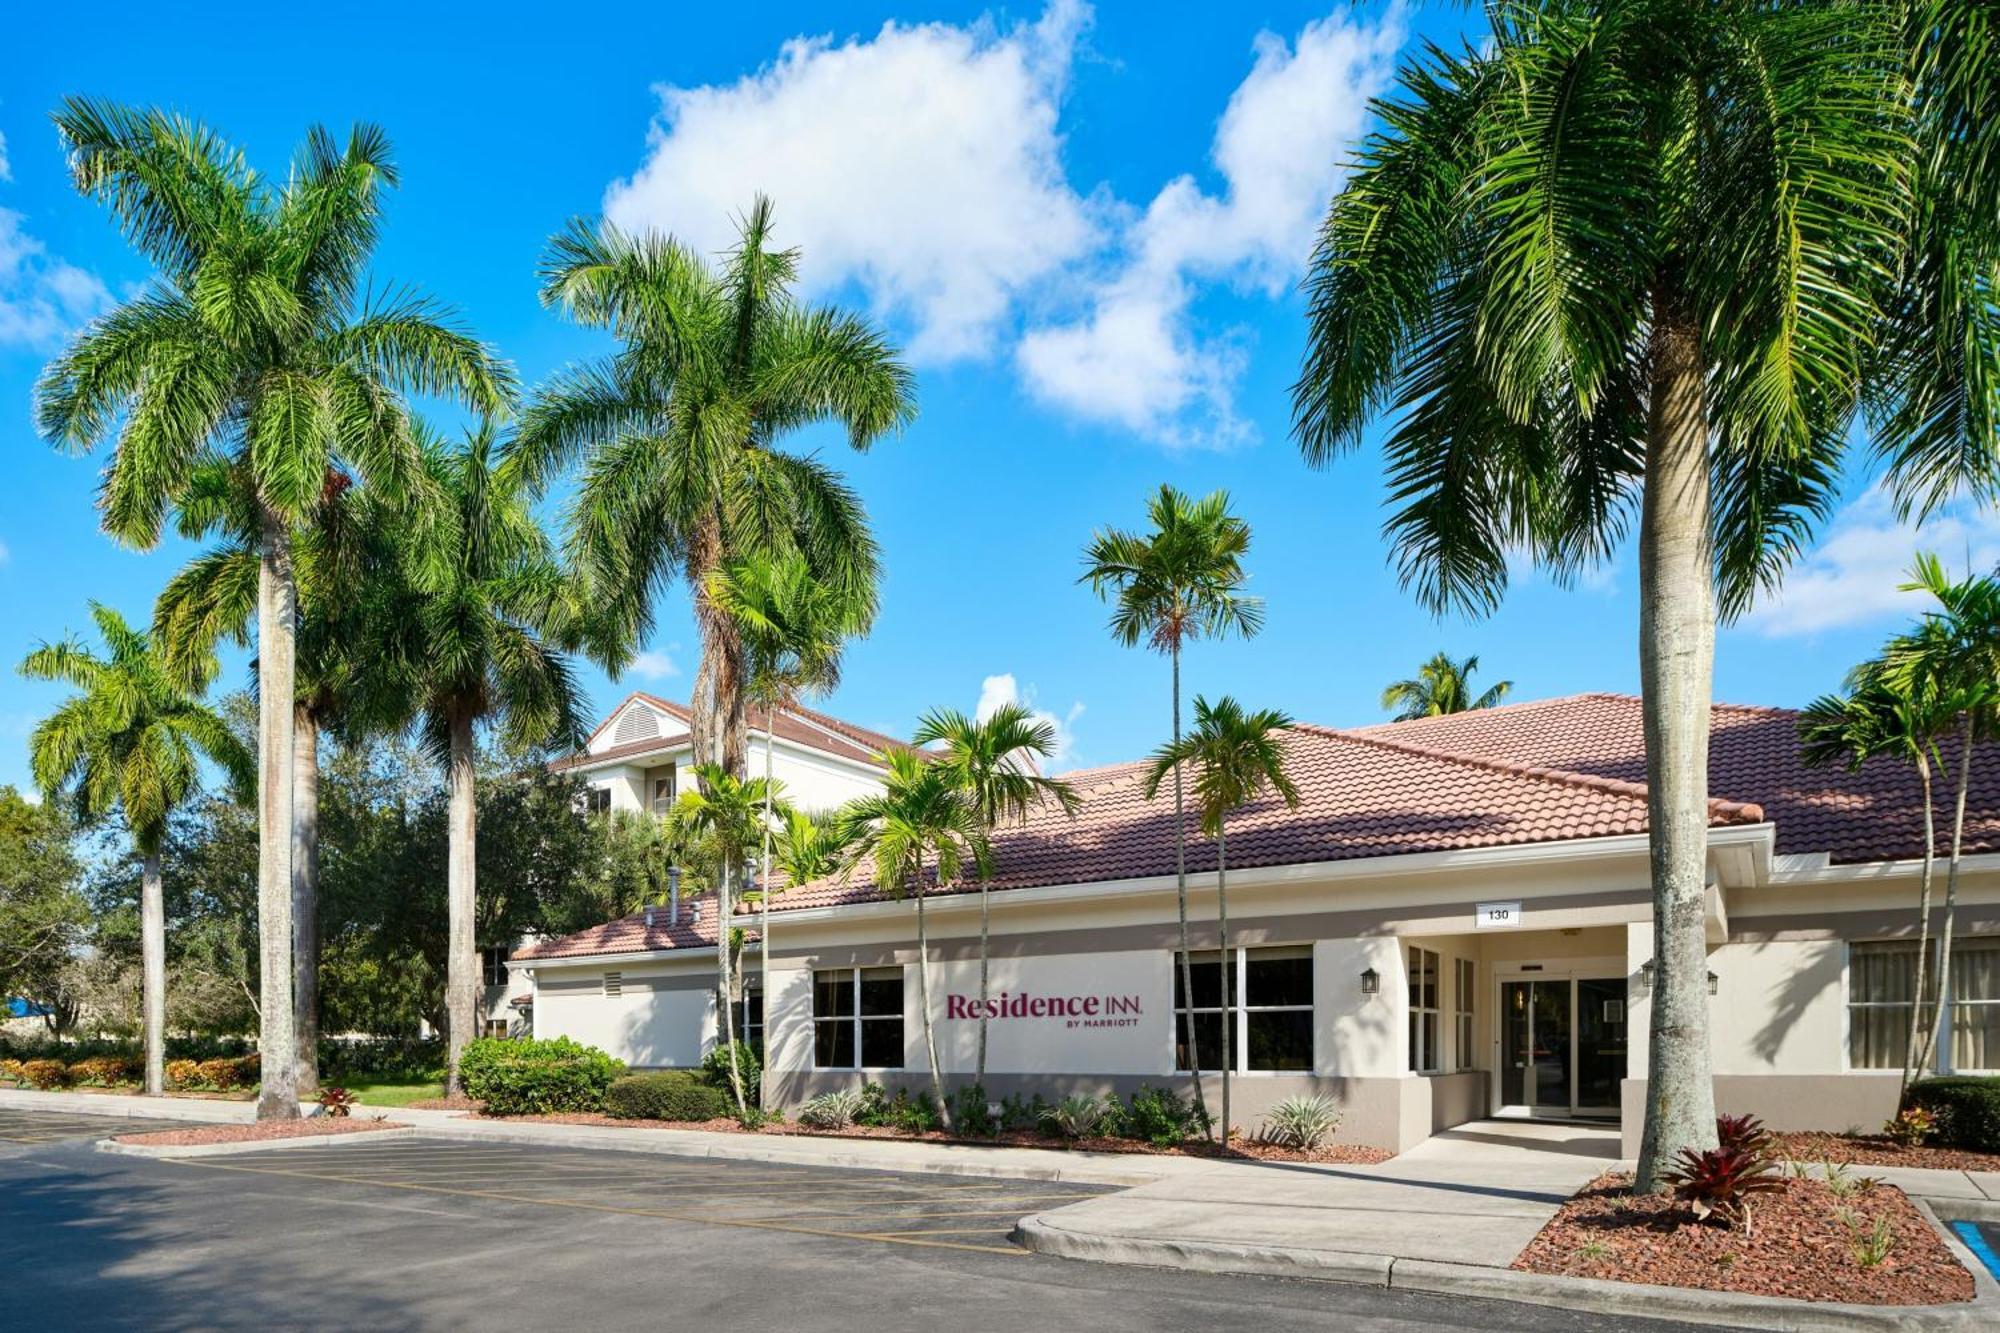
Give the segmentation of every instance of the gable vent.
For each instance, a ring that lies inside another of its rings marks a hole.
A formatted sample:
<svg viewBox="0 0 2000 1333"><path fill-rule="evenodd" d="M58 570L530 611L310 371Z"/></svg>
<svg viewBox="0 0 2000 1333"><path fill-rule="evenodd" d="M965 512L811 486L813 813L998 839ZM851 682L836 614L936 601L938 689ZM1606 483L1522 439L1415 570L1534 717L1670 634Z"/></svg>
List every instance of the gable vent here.
<svg viewBox="0 0 2000 1333"><path fill-rule="evenodd" d="M643 705L635 704L626 709L619 719L614 731L614 743L621 744L657 737L660 733L659 716L654 710Z"/></svg>
<svg viewBox="0 0 2000 1333"><path fill-rule="evenodd" d="M604 997L617 997L622 995L622 971L608 971L603 974L602 988Z"/></svg>

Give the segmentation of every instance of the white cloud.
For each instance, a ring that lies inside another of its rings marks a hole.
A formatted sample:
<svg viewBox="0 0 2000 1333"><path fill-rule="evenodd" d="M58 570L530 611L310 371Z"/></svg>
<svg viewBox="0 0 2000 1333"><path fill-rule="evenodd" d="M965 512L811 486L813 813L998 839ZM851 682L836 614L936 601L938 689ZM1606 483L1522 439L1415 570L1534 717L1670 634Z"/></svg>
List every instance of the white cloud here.
<svg viewBox="0 0 2000 1333"><path fill-rule="evenodd" d="M680 673L680 668L668 652L657 650L647 650L636 655L627 669L628 674L647 680L661 680L676 676Z"/></svg>
<svg viewBox="0 0 2000 1333"><path fill-rule="evenodd" d="M2000 513L1964 504L1933 516L1919 529L1911 522L1897 520L1890 497L1878 484L1837 514L1819 545L1787 574L1779 592L1759 604L1745 620L1745 625L1769 637L1793 636L1913 616L1924 607L1924 594L1899 591L1919 550L1937 553L1949 568L1989 569L2000 563Z"/></svg>
<svg viewBox="0 0 2000 1333"><path fill-rule="evenodd" d="M1206 193L1191 174L1170 181L1125 232L1120 270L1094 290L1087 312L1071 322L1029 330L1017 358L1032 393L1046 403L1171 444L1227 444L1248 436L1249 427L1237 414L1232 394L1246 358L1236 333L1203 331L1191 313L1204 281L1225 281L1279 296L1297 279L1308 256L1317 223L1340 177L1342 158L1365 126L1368 100L1386 85L1402 32L1400 8L1373 26L1333 16L1307 24L1290 45L1271 31L1258 34L1253 68L1233 94L1217 127L1210 156L1225 185L1221 196Z"/></svg>
<svg viewBox="0 0 2000 1333"><path fill-rule="evenodd" d="M1054 0L1038 23L1001 29L988 19L966 26L887 23L872 40L797 37L785 44L775 62L727 86L659 87L662 110L650 133L647 159L635 174L608 189L605 214L624 227L662 229L711 252L734 243L734 219L760 190L775 197L780 242L804 248L803 284L810 291L857 283L879 313L907 320L915 331L910 355L931 361L986 354L1019 296L1092 247L1094 234L1088 207L1066 182L1060 160L1059 103L1077 39L1090 17L1081 0Z"/></svg>
<svg viewBox="0 0 2000 1333"><path fill-rule="evenodd" d="M70 330L103 312L112 303L109 291L96 276L49 254L44 244L25 230L23 214L0 207L0 346L15 344L33 347L48 346Z"/></svg>
<svg viewBox="0 0 2000 1333"><path fill-rule="evenodd" d="M984 677L974 717L983 722L1004 705L1015 704L1028 708L1035 721L1047 723L1053 729L1055 740L1053 751L1044 762L1044 767L1055 767L1071 759L1075 751L1075 724L1085 711L1081 701L1073 701L1065 713L1060 716L1049 710L1036 707L1036 689L1031 685L1024 690L1011 672Z"/></svg>
<svg viewBox="0 0 2000 1333"><path fill-rule="evenodd" d="M4 133L0 133L0 183L12 181L11 168Z"/></svg>
<svg viewBox="0 0 2000 1333"><path fill-rule="evenodd" d="M817 294L852 285L907 338L912 359L934 362L1007 353L1032 396L1055 410L1171 445L1233 443L1251 434L1234 401L1249 353L1242 329L1206 327L1196 315L1203 295L1226 286L1281 298L1299 278L1349 145L1364 128L1367 99L1386 85L1404 28L1400 4L1373 25L1338 10L1286 39L1268 31L1255 37L1251 68L1222 111L1209 151L1221 192L1212 195L1189 173L1172 178L1144 208L1116 200L1106 185L1077 189L1063 168L1062 98L1092 13L1084 0L1051 0L1038 22L1005 26L989 16L964 25L887 23L872 39L800 37L784 44L774 62L730 84L663 88L644 162L606 192L605 214L625 227L667 230L707 251L724 251L734 240L733 219L759 190L775 197L780 242L803 248L803 287Z"/></svg>

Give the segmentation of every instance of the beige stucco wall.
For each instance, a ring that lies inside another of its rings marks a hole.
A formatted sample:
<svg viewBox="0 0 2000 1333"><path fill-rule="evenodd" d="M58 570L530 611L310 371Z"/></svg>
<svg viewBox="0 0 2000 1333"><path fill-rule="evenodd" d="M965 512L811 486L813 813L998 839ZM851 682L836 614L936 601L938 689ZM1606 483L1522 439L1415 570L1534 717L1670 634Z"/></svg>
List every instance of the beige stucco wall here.
<svg viewBox="0 0 2000 1333"><path fill-rule="evenodd" d="M694 1067L714 1041L716 1023L713 968L596 964L586 967L555 968L545 965L537 969L533 1015L536 1037L564 1036L597 1047L633 1067ZM621 972L620 995L603 994L605 971Z"/></svg>

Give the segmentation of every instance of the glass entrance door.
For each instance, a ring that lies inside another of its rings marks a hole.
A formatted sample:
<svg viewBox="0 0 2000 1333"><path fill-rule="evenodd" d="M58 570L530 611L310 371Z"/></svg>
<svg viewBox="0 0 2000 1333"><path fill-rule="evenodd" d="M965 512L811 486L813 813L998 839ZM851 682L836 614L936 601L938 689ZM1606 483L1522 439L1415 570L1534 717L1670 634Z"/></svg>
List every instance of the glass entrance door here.
<svg viewBox="0 0 2000 1333"><path fill-rule="evenodd" d="M1567 1115L1615 1113L1626 1066L1625 979L1537 978L1501 982L1502 1039L1500 1081L1502 1105L1541 1114Z"/></svg>

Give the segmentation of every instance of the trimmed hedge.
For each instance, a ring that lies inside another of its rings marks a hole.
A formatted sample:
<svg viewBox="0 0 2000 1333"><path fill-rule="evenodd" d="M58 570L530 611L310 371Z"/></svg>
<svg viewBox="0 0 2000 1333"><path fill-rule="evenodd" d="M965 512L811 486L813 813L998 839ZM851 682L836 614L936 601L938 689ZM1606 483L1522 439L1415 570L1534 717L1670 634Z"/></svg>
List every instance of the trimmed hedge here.
<svg viewBox="0 0 2000 1333"><path fill-rule="evenodd" d="M606 1090L624 1071L624 1065L602 1051L565 1038L549 1040L482 1038L467 1043L460 1057L459 1077L467 1095L485 1102L487 1115L519 1115L603 1111Z"/></svg>
<svg viewBox="0 0 2000 1333"><path fill-rule="evenodd" d="M619 1118L673 1121L701 1121L720 1118L728 1114L729 1101L724 1093L686 1071L665 1071L632 1075L615 1080L606 1091L603 1102L605 1114Z"/></svg>
<svg viewBox="0 0 2000 1333"><path fill-rule="evenodd" d="M2000 1076L1975 1077L1954 1076L1919 1080L1910 1090L1910 1102L1933 1116L1938 1124L1932 1141L1942 1145L1971 1151L2000 1152Z"/></svg>

